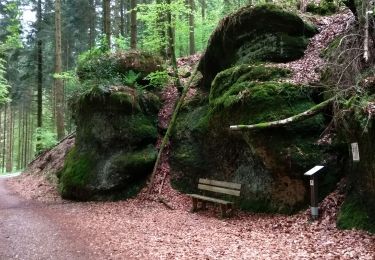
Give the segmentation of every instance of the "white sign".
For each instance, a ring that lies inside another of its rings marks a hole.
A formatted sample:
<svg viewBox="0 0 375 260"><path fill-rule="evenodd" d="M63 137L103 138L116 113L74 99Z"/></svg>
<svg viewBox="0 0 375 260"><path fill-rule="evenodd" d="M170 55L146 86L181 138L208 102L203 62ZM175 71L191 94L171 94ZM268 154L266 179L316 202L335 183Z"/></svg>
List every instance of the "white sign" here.
<svg viewBox="0 0 375 260"><path fill-rule="evenodd" d="M323 166L316 166L314 167L305 173L303 174L306 176L310 176L314 174L323 168L325 167Z"/></svg>
<svg viewBox="0 0 375 260"><path fill-rule="evenodd" d="M352 152L353 160L354 161L356 162L360 161L359 150L358 143L351 143Z"/></svg>
<svg viewBox="0 0 375 260"><path fill-rule="evenodd" d="M314 186L314 180L310 180L310 186Z"/></svg>

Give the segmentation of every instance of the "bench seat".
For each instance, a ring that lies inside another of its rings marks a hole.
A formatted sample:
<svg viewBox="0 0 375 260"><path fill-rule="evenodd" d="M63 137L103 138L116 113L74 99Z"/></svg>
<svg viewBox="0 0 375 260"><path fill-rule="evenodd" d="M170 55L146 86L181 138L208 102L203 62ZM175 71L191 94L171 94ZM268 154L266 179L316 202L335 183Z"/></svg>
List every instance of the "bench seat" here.
<svg viewBox="0 0 375 260"><path fill-rule="evenodd" d="M223 181L213 180L200 178L198 184L198 190L205 192L214 193L222 195L231 196L231 198L240 196L241 184ZM235 202L226 200L219 198L212 197L199 194L187 194L192 198L192 202L193 206L191 212L198 210L198 202L202 203L200 209L206 209L206 202L210 202L215 203L220 205L221 217L226 217L228 211L232 214L234 203Z"/></svg>
<svg viewBox="0 0 375 260"><path fill-rule="evenodd" d="M187 194L188 196L201 200L203 200L216 203L221 204L226 204L224 205L233 204L233 202L220 199L209 197L197 194Z"/></svg>

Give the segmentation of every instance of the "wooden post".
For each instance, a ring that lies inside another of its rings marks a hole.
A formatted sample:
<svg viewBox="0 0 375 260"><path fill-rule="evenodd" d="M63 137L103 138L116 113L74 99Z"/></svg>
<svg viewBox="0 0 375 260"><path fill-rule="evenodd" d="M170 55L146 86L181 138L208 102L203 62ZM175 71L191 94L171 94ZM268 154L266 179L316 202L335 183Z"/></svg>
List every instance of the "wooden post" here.
<svg viewBox="0 0 375 260"><path fill-rule="evenodd" d="M304 174L305 176L309 176L310 178L309 184L310 184L311 204L310 203L312 219L314 220L318 219L319 215L318 208L318 185L317 179L318 181L317 174L320 170L324 168L324 166L315 166Z"/></svg>

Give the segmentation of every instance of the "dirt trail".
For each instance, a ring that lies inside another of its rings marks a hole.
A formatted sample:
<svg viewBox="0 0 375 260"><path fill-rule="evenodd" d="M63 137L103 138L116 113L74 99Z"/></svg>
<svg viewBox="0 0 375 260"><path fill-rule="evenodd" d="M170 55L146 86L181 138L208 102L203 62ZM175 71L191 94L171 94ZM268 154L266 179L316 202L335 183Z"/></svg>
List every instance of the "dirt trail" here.
<svg viewBox="0 0 375 260"><path fill-rule="evenodd" d="M0 259L90 259L93 254L87 251L87 247L83 244L79 238L79 232L66 227L60 218L61 215L56 212L52 212L48 206L34 201L24 201L12 194L8 191L5 183L6 178L0 178Z"/></svg>

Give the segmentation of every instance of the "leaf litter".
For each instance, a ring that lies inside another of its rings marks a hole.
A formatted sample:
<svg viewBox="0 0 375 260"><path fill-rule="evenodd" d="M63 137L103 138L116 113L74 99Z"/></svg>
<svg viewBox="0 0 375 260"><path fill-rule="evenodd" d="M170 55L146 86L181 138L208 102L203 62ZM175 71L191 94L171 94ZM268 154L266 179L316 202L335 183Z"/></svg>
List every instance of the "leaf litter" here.
<svg viewBox="0 0 375 260"><path fill-rule="evenodd" d="M337 189L319 204L321 216L318 221L311 221L308 209L292 216L275 214L248 213L236 211L233 217L226 219L218 219L219 210L211 205L207 211L190 212L191 203L189 198L171 187L169 176L170 170L168 159L170 148L165 150L150 195L147 187L135 198L117 202L83 202L71 203L60 199L56 190L56 186L45 180L44 176L48 175L53 169L41 166L49 160L60 160L60 164L53 166L62 168L62 159L73 144L64 142L59 145L61 150L54 149L31 164L26 174L8 181L9 187L23 197L48 202L49 206L70 229L85 235L80 237L86 240L99 259L271 259L375 259L375 236L367 232L358 230L339 230L336 226L336 217L344 197L345 181L340 182ZM318 80L319 70L323 63L319 55L322 50L335 37L344 31L353 18L346 12L328 17L316 18L315 22L321 31L312 39L305 56L300 60L280 65L293 70L292 81L296 83L310 83ZM159 113L159 128L166 130L179 94L174 86L169 86L164 89L162 96L164 104ZM199 54L178 60L179 66L191 71L199 59ZM194 87L189 95L194 95Z"/></svg>

